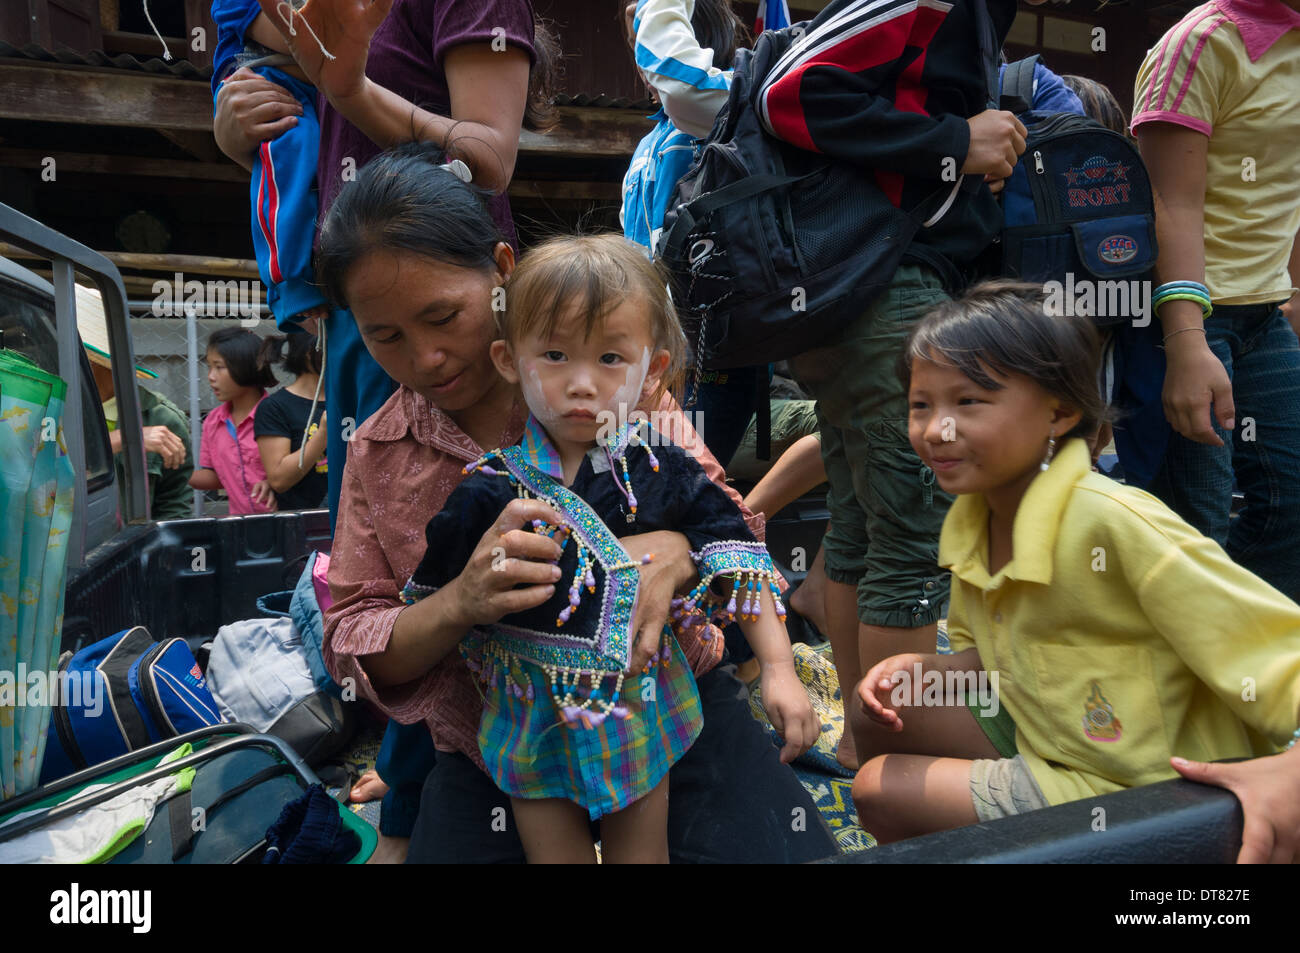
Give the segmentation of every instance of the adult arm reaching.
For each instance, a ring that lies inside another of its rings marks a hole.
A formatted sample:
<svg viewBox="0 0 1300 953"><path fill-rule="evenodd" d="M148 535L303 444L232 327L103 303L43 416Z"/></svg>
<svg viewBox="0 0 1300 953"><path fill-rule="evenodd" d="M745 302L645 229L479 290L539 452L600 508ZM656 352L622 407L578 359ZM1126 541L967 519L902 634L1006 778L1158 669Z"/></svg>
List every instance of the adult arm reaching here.
<svg viewBox="0 0 1300 953"><path fill-rule="evenodd" d="M451 150L469 165L475 183L494 192L504 192L513 173L518 145L518 136L527 103L530 61L527 51L509 44L499 49L491 42L471 42L449 48L443 58L450 104L450 117L426 110L369 79L365 73L371 40L392 6L392 0L311 0L292 16L292 25L277 13L275 0L260 0L264 11L278 29L304 73L337 112L384 149L405 141L432 140ZM245 139L253 134L246 122L242 124Z"/></svg>

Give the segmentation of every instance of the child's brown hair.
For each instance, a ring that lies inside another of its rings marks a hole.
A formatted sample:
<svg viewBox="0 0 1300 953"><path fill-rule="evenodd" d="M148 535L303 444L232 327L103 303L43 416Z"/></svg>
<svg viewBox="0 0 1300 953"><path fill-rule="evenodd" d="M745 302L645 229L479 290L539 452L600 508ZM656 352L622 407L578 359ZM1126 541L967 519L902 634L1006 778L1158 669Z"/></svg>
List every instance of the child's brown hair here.
<svg viewBox="0 0 1300 953"><path fill-rule="evenodd" d="M989 373L990 369L1001 375L1022 374L1081 414L1080 421L1065 437L1079 436L1091 441L1106 416L1106 407L1098 389L1099 335L1091 320L1082 316L1049 314L1042 285L1004 280L985 281L970 288L961 297L940 303L913 327L900 357L898 372L905 389L910 387L912 364L919 360L954 366L980 387L996 391L1005 386Z"/></svg>
<svg viewBox="0 0 1300 953"><path fill-rule="evenodd" d="M613 232L601 234L555 237L527 251L507 284L504 311L497 313L499 334L509 345L532 333L545 337L551 334L559 321L573 310L583 317L587 336L600 327L605 316L630 297L645 301L649 320L649 331L657 349L667 350L671 359L660 381L659 391L678 394L684 373L686 341L668 291L666 279L656 264L646 257L644 249Z"/></svg>

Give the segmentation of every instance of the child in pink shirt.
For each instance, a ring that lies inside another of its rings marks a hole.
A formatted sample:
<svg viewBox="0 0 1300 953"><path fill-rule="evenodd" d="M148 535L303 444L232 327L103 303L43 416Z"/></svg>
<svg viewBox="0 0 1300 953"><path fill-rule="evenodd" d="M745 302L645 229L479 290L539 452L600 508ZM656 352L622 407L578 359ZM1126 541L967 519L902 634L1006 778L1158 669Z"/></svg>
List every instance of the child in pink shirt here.
<svg viewBox="0 0 1300 953"><path fill-rule="evenodd" d="M217 399L223 402L208 414L202 425L198 466L190 479L190 486L204 490L225 489L229 500L229 512L233 515L265 513L275 509L274 495L269 485L254 435L255 409L266 394L266 388L275 386L277 382L269 367L258 361L259 338L251 332L240 328L226 328L214 332L210 338L205 358L208 368L208 381Z"/></svg>

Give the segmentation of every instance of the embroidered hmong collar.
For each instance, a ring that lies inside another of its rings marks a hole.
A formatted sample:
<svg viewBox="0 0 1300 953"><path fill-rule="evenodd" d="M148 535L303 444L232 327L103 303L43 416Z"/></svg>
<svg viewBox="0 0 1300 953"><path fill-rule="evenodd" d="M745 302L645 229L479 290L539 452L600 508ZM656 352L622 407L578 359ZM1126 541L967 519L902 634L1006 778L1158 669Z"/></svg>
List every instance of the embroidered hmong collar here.
<svg viewBox="0 0 1300 953"><path fill-rule="evenodd" d="M653 460L653 453L649 449L653 441L649 435L649 422L633 420L618 428L603 443L599 435L597 444L586 453L596 474L611 470L617 478L618 468L615 464L625 453L630 445L643 445ZM560 455L540 421L530 414L518 445L527 463L558 482L564 483L563 469Z"/></svg>

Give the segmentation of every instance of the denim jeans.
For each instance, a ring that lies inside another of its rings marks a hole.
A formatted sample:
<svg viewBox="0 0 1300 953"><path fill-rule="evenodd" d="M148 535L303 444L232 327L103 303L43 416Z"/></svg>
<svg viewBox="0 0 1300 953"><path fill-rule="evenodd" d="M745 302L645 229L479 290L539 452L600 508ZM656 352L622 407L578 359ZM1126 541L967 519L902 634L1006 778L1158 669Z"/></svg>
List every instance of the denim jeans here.
<svg viewBox="0 0 1300 953"><path fill-rule="evenodd" d="M670 771L668 837L672 863L800 863L833 856L839 852L834 837L792 769L779 761L778 752L767 731L750 714L744 688L726 667L719 667L700 677L698 681L705 727L692 747ZM425 784L419 816L410 844L407 863L522 863L525 857L511 814L509 798L467 756L441 752Z"/></svg>
<svg viewBox="0 0 1300 953"><path fill-rule="evenodd" d="M1217 307L1205 324L1209 347L1223 363L1232 382L1236 427L1229 433L1214 425L1225 446L1214 447L1194 442L1177 433L1171 434L1162 469L1149 489L1198 530L1223 545L1230 557L1293 599L1300 599L1300 410L1300 341L1278 308L1271 304ZM1234 478L1246 501L1237 519L1229 520Z"/></svg>

